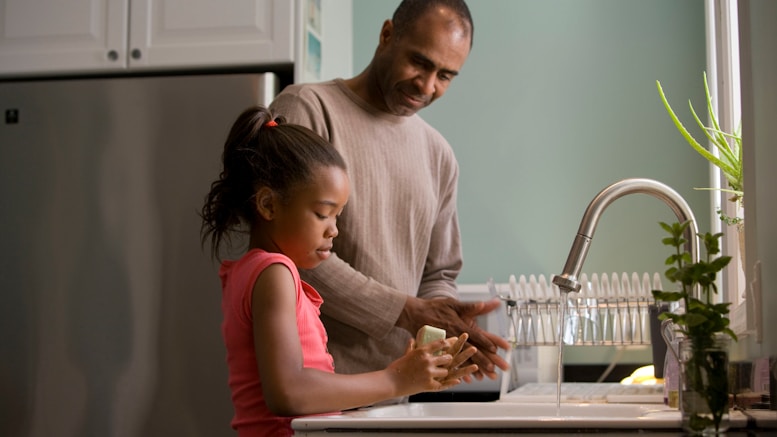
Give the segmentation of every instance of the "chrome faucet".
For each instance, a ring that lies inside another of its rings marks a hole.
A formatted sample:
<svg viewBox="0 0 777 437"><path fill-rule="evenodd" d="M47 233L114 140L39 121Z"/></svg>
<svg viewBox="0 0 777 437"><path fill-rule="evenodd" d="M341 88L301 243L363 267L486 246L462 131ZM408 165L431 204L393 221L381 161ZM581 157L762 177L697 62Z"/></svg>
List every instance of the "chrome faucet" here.
<svg viewBox="0 0 777 437"><path fill-rule="evenodd" d="M628 194L637 193L643 193L651 195L664 201L672 210L680 222L691 220L691 225L685 230L686 249L691 255L693 262L698 262L698 226L694 216L686 201L675 191L668 186L655 180L639 178L623 179L614 183L599 192L591 202L585 211L562 273L553 277L552 283L558 286L562 292L577 292L581 287L578 277L587 254L599 219L604 210L617 199Z"/></svg>

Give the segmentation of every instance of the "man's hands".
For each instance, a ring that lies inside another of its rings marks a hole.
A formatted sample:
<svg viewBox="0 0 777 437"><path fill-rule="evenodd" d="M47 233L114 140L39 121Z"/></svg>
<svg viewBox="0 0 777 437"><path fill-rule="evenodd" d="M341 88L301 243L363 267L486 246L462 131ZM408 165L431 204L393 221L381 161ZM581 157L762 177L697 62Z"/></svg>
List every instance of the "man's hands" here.
<svg viewBox="0 0 777 437"><path fill-rule="evenodd" d="M464 302L451 298L423 299L409 296L402 313L396 325L414 334L425 324L438 327L445 330L449 335L458 336L464 333L468 334L470 343L477 347L477 353L471 357L471 361L478 365L478 370L474 374L477 379L482 379L484 375L491 379L497 379L496 367L505 370L509 370L509 364L498 355L498 348L506 350L510 347L507 341L495 334L490 333L480 328L475 321L477 317L489 313L500 306L499 300L472 302ZM464 379L470 382L469 374Z"/></svg>

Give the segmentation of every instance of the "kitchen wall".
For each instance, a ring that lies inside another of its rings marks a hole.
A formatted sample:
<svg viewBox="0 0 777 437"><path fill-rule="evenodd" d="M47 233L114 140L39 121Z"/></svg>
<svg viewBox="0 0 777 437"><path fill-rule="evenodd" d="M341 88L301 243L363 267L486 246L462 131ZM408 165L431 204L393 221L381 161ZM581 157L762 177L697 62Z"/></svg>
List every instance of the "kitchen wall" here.
<svg viewBox="0 0 777 437"><path fill-rule="evenodd" d="M686 144L668 117L657 94L655 80L660 80L671 102L688 126L694 123L686 107L689 98L696 108L704 108L705 32L703 0L582 0L469 0L475 25L474 46L468 61L443 98L420 114L448 138L459 159L461 169L459 207L465 259L461 283L481 283L490 277L504 283L510 274L552 274L561 271L586 206L603 187L628 176L653 178L668 184L687 199L703 231L709 229L711 211L709 193L692 188L710 186L707 163ZM657 221L675 221L674 215L659 200L642 194L619 199L603 214L583 270L587 272L663 272L668 249L659 242L664 235ZM355 74L366 66L376 48L381 23L393 13L400 0L361 0L353 2Z"/></svg>

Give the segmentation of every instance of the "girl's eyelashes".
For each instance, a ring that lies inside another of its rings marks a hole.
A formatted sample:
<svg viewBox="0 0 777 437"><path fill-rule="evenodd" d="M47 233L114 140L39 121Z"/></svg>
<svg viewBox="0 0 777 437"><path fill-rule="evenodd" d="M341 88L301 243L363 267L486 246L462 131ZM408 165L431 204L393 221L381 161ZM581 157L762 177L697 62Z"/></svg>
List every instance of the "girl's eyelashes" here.
<svg viewBox="0 0 777 437"><path fill-rule="evenodd" d="M324 207L324 211L320 211L312 210L317 218L323 220L331 218L338 219L344 211L344 206L338 209L335 205Z"/></svg>

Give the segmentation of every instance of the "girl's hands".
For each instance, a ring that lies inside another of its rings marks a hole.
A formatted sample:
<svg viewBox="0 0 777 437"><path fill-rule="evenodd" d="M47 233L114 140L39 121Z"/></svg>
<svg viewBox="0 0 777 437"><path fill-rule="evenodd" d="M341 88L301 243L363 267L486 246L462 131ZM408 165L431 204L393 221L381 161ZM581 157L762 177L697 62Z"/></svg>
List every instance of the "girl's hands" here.
<svg viewBox="0 0 777 437"><path fill-rule="evenodd" d="M447 388L451 387L460 383L462 379L469 376L478 370L477 364L472 364L462 367L461 366L477 353L477 348L471 345L466 344L469 337L467 333L463 333L458 337L451 337L445 340L447 347L446 352L452 356L452 361L448 367L449 373L443 381Z"/></svg>
<svg viewBox="0 0 777 437"><path fill-rule="evenodd" d="M413 334L422 326L426 324L443 329L451 335L459 335L466 332L469 336L469 342L478 348L471 361L478 364L478 369L473 375L478 381L485 376L493 380L498 377L497 368L507 371L510 365L498 354L499 348L508 351L510 347L509 343L498 335L484 330L477 325L477 318L500 308L501 302L496 298L489 301L475 302L464 302L451 298L442 298L424 299L412 296L408 296L405 306L397 322L397 326L402 328ZM470 382L473 377L467 376L464 381Z"/></svg>
<svg viewBox="0 0 777 437"><path fill-rule="evenodd" d="M464 347L468 337L466 333L459 337L451 337L445 340L438 340L416 348L415 340L411 340L404 355L389 365L387 371L392 378L396 386L398 396L404 396L422 392L443 390L459 384L464 376L469 376L478 369L476 364L460 367L476 353L477 349L473 346Z"/></svg>

